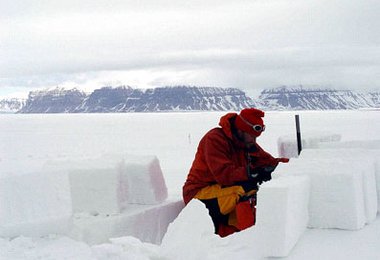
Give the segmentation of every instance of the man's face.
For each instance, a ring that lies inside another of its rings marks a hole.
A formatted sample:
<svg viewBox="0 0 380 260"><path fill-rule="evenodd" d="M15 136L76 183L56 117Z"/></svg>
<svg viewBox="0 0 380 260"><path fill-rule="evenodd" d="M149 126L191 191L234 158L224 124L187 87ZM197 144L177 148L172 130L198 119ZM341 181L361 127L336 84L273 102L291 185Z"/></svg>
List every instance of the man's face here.
<svg viewBox="0 0 380 260"><path fill-rule="evenodd" d="M243 141L247 149L254 147L256 143L256 138L258 137L249 134L245 132L241 131L241 136Z"/></svg>

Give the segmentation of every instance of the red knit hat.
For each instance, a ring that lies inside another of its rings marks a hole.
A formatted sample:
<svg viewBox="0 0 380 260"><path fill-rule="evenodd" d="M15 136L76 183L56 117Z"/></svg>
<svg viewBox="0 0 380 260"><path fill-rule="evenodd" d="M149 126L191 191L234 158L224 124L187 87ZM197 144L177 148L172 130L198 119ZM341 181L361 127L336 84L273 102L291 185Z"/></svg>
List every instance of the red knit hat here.
<svg viewBox="0 0 380 260"><path fill-rule="evenodd" d="M258 109L252 108L246 108L241 111L239 115L236 116L235 124L236 128L240 130L250 134L257 137L264 131L265 127L262 117L264 117L264 112Z"/></svg>

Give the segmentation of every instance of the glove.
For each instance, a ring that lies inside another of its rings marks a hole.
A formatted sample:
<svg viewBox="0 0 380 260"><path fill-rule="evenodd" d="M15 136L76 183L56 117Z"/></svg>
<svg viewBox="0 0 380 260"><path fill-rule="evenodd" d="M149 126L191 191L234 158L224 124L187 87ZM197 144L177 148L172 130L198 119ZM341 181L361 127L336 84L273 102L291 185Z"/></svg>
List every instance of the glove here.
<svg viewBox="0 0 380 260"><path fill-rule="evenodd" d="M251 169L250 170L248 177L249 179L250 180L256 183L261 184L266 181L272 180L271 179L271 173L274 171L275 167L271 166L266 166L268 167L263 167Z"/></svg>
<svg viewBox="0 0 380 260"><path fill-rule="evenodd" d="M275 170L276 166L266 166L268 167L258 168L257 170L258 174L257 178L257 182L258 184L262 184L264 182L268 181L272 179L271 175L274 170Z"/></svg>
<svg viewBox="0 0 380 260"><path fill-rule="evenodd" d="M272 179L271 175L274 170L275 170L279 163L280 162L286 163L289 162L289 158L274 158L274 160L271 165L252 168L250 167L249 175L248 178L253 181L259 184L261 184Z"/></svg>

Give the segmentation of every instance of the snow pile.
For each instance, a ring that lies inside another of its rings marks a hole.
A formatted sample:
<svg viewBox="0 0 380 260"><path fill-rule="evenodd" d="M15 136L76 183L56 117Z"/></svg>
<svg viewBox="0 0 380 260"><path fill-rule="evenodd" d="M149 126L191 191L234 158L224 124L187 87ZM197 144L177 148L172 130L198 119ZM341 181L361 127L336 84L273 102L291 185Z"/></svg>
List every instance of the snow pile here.
<svg viewBox="0 0 380 260"><path fill-rule="evenodd" d="M73 240L67 237L59 237L54 235L50 235L42 238L36 237L30 238L21 236L11 240L0 238L0 259L4 260L19 259L19 260L48 259L62 260L67 259L94 260L94 255L91 249L87 244Z"/></svg>
<svg viewBox="0 0 380 260"><path fill-rule="evenodd" d="M13 175L12 174L0 175L0 237L13 237L21 235L30 236L42 236L52 233L65 234L70 226L72 212L70 191L69 190L69 182L67 174L58 174L46 171L42 171L37 173L34 172L29 174Z"/></svg>
<svg viewBox="0 0 380 260"><path fill-rule="evenodd" d="M93 258L102 260L117 259L139 259L143 260L156 259L160 259L159 247L156 245L141 242L139 239L132 237L123 237L117 238L110 239L110 243L98 245L92 247Z"/></svg>

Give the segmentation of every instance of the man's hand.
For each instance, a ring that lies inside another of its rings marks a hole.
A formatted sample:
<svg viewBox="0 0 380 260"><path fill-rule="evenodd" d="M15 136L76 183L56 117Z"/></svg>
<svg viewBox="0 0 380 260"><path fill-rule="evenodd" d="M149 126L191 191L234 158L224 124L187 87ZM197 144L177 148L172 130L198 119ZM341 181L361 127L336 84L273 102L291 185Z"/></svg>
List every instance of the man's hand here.
<svg viewBox="0 0 380 260"><path fill-rule="evenodd" d="M252 168L250 170L250 174L249 179L259 184L261 184L272 179L271 175L274 170L275 170L279 163L280 162L285 163L289 162L289 159L287 158L274 158L274 159L271 163L273 164L271 165L264 166Z"/></svg>

